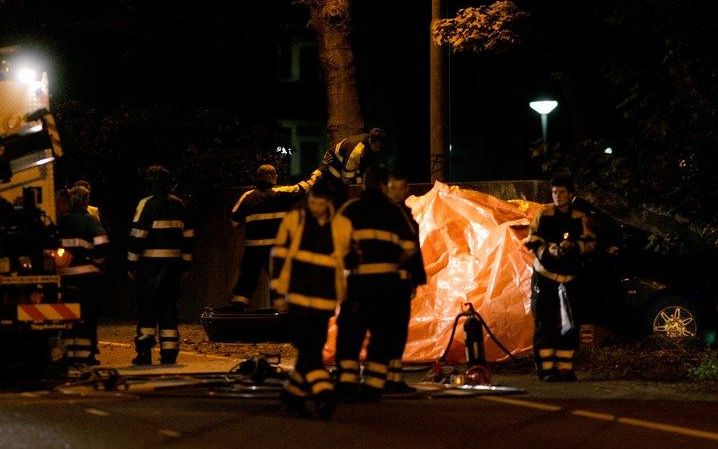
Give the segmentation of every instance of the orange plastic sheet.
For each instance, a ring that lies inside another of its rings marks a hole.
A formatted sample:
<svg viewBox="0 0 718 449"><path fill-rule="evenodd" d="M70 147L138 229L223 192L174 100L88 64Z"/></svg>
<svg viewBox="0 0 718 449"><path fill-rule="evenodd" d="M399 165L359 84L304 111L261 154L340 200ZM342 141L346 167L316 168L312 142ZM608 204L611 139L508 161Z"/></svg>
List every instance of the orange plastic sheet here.
<svg viewBox="0 0 718 449"><path fill-rule="evenodd" d="M436 182L431 191L420 197L412 196L406 201L420 227L420 242L428 279L427 285L419 288L413 301L408 341L403 358L405 363L419 363L439 360L448 344L455 317L462 311L463 303L470 302L487 322L496 337L515 355L527 353L532 349L533 321L530 309L530 284L532 256L523 246L523 241L527 236L530 219L541 209L539 204L520 200L507 202L483 193ZM447 359L452 363L465 362L463 323L461 319ZM496 361L508 358L485 333L486 360ZM324 354L326 360L334 360L336 335L336 324L332 318Z"/></svg>

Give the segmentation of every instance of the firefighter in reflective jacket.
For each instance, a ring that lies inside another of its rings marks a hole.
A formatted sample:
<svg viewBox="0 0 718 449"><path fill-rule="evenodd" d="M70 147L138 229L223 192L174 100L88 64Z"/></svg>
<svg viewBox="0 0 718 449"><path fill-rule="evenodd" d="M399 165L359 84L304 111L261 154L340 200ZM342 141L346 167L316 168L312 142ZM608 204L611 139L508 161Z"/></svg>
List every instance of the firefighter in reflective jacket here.
<svg viewBox="0 0 718 449"><path fill-rule="evenodd" d="M403 380L401 359L407 342L409 321L411 312L411 301L418 286L426 284L426 274L422 254L420 250L419 233L419 225L414 219L410 208L406 206L405 201L409 194L408 179L406 175L399 171L394 171L390 174L388 186L388 197L395 204L401 208L411 225L415 235L414 243L417 250L400 268L400 301L397 301L393 319L395 334L391 344L389 367L385 389L386 393L408 393L417 391Z"/></svg>
<svg viewBox="0 0 718 449"><path fill-rule="evenodd" d="M191 247L194 231L188 219L188 215L183 201L170 194L171 176L166 168L159 166L152 166L147 169L146 180L152 195L141 200L136 209L131 229L128 256L128 275L136 284L139 317L135 342L136 356L131 363L138 365L151 365L151 348L155 345L156 327L159 327L160 361L164 364L175 364L179 349L179 334L177 324L177 301L180 294L182 281L186 276L192 258Z"/></svg>
<svg viewBox="0 0 718 449"><path fill-rule="evenodd" d="M379 128L373 128L369 133L350 136L342 140L326 152L318 170L313 175L330 183L335 190L335 205L341 206L348 197L348 185L357 183L366 168L376 162L376 155L380 150L386 138L385 132Z"/></svg>
<svg viewBox="0 0 718 449"><path fill-rule="evenodd" d="M105 262L109 240L105 231L96 219L87 212L86 205L90 194L84 187L75 187L69 190L70 211L58 219L58 227L61 240L61 247L71 255L69 266L57 269L62 278L62 283L68 295L80 303L83 323L73 328L65 342L67 359L70 363L95 365L99 364L95 356L99 352L97 342L97 298L101 269Z"/></svg>
<svg viewBox="0 0 718 449"><path fill-rule="evenodd" d="M344 293L343 258L349 246L349 226L345 217L338 216L332 219L333 213L331 191L320 184L308 196L306 206L289 212L284 218L278 231L276 244L272 250L272 289L285 300L288 310L293 344L298 352L295 368L290 374L281 398L290 413L305 417L309 414L304 402L310 397L315 403L317 414L326 420L330 417L334 407L333 382L322 361L322 351L327 338L328 323ZM274 307L282 308L277 302Z"/></svg>
<svg viewBox="0 0 718 449"><path fill-rule="evenodd" d="M240 267L239 277L235 286L232 300L236 311L240 312L246 309L259 282L259 278L263 272L269 273L269 253L274 243L280 223L286 214L299 199L303 197L310 188L311 182L303 181L293 186L276 186L277 180L277 173L275 167L269 164L263 164L258 168L256 188L243 194L232 209L231 218L234 227L244 225L244 250Z"/></svg>
<svg viewBox="0 0 718 449"><path fill-rule="evenodd" d="M390 202L386 195L388 175L384 169L373 165L367 169L364 176L364 190L359 198L347 202L337 214L347 218L351 226L352 251L348 255L345 263L351 270L348 280L347 300L342 304L338 318L337 353L338 378L337 392L341 399L349 402L359 399L367 401L379 401L387 376L391 345L397 323L392 321L401 296L399 290L399 265L416 252L414 231L400 208ZM364 382L360 384L359 354L368 329L371 334L364 370Z"/></svg>
<svg viewBox="0 0 718 449"><path fill-rule="evenodd" d="M595 238L589 229L586 215L572 208L571 204L574 194L573 182L570 178L558 177L551 180L553 204L544 207L531 223L529 236L526 245L535 255L532 283L532 310L535 322L534 345L534 353L539 378L547 382L566 381L575 381L574 360L579 343L578 331L574 322L571 302L578 300L573 295L575 291L574 280L580 273L582 255L592 250L595 243Z"/></svg>

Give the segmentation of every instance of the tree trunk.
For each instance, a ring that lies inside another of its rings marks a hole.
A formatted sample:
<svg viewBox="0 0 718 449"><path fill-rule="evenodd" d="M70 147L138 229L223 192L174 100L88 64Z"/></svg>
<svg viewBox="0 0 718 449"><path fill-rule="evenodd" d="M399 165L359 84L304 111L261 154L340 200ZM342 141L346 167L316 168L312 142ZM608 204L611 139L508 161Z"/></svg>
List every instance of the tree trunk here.
<svg viewBox="0 0 718 449"><path fill-rule="evenodd" d="M433 39L432 31L436 22L444 17L445 12L446 0L432 0L432 22L429 28L430 48L430 153L431 169L430 177L431 181L447 181L449 170L449 134L450 124L448 120L449 86L448 79L448 65L449 51L447 46L437 44Z"/></svg>
<svg viewBox="0 0 718 449"><path fill-rule="evenodd" d="M327 127L330 141L332 145L347 136L363 132L364 128L355 73L354 57L350 39L351 25L351 0L327 0L323 1L299 1L309 9L310 15L310 24L316 35L319 57L327 93L328 113Z"/></svg>

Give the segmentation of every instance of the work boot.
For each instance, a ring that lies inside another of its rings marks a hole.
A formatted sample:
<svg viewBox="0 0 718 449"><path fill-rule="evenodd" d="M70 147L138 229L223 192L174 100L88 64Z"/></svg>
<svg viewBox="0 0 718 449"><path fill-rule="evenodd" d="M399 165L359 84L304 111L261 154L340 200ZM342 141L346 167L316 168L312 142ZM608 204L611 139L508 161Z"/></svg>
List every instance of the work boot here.
<svg viewBox="0 0 718 449"><path fill-rule="evenodd" d="M367 403L376 403L380 402L382 394L382 390L377 388L371 387L364 384L361 384L360 392L359 397L360 402Z"/></svg>
<svg viewBox="0 0 718 449"><path fill-rule="evenodd" d="M176 357L162 356L160 360L160 363L164 365L171 365L176 364Z"/></svg>
<svg viewBox="0 0 718 449"><path fill-rule="evenodd" d="M385 383L384 392L388 394L403 394L416 393L417 389L408 385L405 381L388 381Z"/></svg>
<svg viewBox="0 0 718 449"><path fill-rule="evenodd" d="M324 391L314 396L316 397L314 399L315 402L316 412L319 417L326 420L330 419L334 410L336 406L337 401L333 391Z"/></svg>
<svg viewBox="0 0 718 449"><path fill-rule="evenodd" d="M131 363L134 365L152 365L151 353L149 352L139 352L136 357L132 359Z"/></svg>
<svg viewBox="0 0 718 449"><path fill-rule="evenodd" d="M574 371L567 371L565 372L559 372L557 376L558 376L558 381L561 382L577 382L577 378Z"/></svg>
<svg viewBox="0 0 718 449"><path fill-rule="evenodd" d="M335 386L336 402L353 403L358 402L360 398L360 391L359 384L354 383L342 382L338 382Z"/></svg>
<svg viewBox="0 0 718 449"><path fill-rule="evenodd" d="M306 407L305 399L291 394L284 390L280 394L279 398L284 405L288 414L292 417L297 418L301 418L305 419L311 417L311 413Z"/></svg>

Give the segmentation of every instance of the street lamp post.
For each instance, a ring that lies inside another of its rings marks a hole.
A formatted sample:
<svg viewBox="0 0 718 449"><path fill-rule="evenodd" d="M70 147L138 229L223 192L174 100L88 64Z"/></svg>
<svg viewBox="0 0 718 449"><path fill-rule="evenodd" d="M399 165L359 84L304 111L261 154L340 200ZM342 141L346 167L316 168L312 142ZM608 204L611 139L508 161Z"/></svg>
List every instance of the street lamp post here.
<svg viewBox="0 0 718 449"><path fill-rule="evenodd" d="M547 118L548 114L552 112L557 106L558 102L554 100L543 100L539 101L534 101L529 103L529 107L541 115L542 135L543 144L546 145L547 143Z"/></svg>

